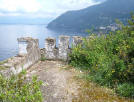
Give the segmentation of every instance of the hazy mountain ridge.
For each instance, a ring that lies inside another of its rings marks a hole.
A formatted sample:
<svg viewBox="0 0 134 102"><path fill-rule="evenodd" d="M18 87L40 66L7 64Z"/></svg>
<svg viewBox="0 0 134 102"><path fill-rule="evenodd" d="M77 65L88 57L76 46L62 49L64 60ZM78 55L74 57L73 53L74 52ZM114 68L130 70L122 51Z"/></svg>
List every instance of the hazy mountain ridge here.
<svg viewBox="0 0 134 102"><path fill-rule="evenodd" d="M134 0L108 0L98 5L92 6L81 10L73 11L69 11L63 14L48 24L48 28L51 29L61 31L63 30L74 31L78 32L85 31L85 29L89 29L93 27L96 28L98 28L102 26L107 26L115 23L115 19L118 19L124 22L128 21L127 20L130 16L130 12L134 12L134 8L133 3L134 5Z"/></svg>

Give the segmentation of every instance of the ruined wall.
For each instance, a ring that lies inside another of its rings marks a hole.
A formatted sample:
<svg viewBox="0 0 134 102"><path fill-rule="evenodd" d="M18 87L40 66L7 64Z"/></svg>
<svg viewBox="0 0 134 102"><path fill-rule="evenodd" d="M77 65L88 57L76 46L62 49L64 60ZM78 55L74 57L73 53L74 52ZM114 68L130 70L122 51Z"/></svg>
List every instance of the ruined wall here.
<svg viewBox="0 0 134 102"><path fill-rule="evenodd" d="M82 43L82 37L78 36L73 36L72 38L72 42L73 43L69 44L70 43L70 39L71 37L69 36L65 36L61 35L60 37L59 35L59 40L57 41L58 43L58 48L56 45L56 39L54 38L49 38L45 39L45 48L41 49L41 53L42 57L44 57L48 60L60 60L67 61L69 58L69 54L71 51L71 47L69 45L77 46L78 44Z"/></svg>
<svg viewBox="0 0 134 102"><path fill-rule="evenodd" d="M0 66L4 68L5 69L0 71L3 75L8 76L13 75L11 74L16 74L20 73L23 69L26 69L38 61L41 57L41 55L39 47L39 43L38 39L35 39L28 37L24 38L18 38L18 41L19 51L17 56L7 59L6 63L5 63L2 65Z"/></svg>
<svg viewBox="0 0 134 102"><path fill-rule="evenodd" d="M49 38L45 39L45 47L42 49L39 48L39 43L38 39L34 39L29 37L22 38L18 38L18 46L19 48L18 55L14 57L10 58L5 61L5 63L1 64L0 65L0 69L2 68L5 70L0 70L0 74L1 73L6 76L9 76L13 74L17 74L21 72L24 69L26 69L37 62L41 57L43 57L48 60L57 60L68 61L69 57L69 53L71 53L71 49L69 45L77 46L78 44L82 43L82 37L77 36L73 36L72 38L72 42L70 45L70 36L65 36L61 35L63 36L59 36L59 40L57 42L58 42L58 46L56 46L56 40L55 38Z"/></svg>

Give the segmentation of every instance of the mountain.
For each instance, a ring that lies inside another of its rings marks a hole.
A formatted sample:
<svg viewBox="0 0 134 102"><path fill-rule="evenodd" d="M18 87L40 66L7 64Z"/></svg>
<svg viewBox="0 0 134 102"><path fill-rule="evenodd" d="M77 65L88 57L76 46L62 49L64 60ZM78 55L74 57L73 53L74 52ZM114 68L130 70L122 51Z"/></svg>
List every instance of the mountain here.
<svg viewBox="0 0 134 102"><path fill-rule="evenodd" d="M47 27L50 29L58 31L65 31L63 30L74 32L83 32L87 29L96 28L102 27L110 25L115 24L115 19L118 19L125 23L126 23L127 19L129 19L130 15L130 12L134 12L134 0L108 0L100 4L92 6L89 7L81 10L71 11L69 11L63 14L51 22L49 23Z"/></svg>

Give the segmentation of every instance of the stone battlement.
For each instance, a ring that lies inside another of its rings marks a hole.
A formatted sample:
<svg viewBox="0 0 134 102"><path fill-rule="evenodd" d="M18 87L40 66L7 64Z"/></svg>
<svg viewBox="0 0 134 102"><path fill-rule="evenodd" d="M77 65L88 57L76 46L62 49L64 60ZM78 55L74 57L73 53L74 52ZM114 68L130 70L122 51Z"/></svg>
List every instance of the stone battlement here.
<svg viewBox="0 0 134 102"><path fill-rule="evenodd" d="M21 72L23 69L27 69L28 68L32 65L39 61L41 57L45 57L45 59L50 60L60 60L67 61L69 57L69 52L70 54L71 50L69 46L70 36L65 36L61 35L63 36L59 36L58 44L58 48L56 45L56 39L54 38L49 38L45 39L45 41L44 48L42 49L39 48L39 41L38 39L34 39L30 37L18 38L18 49L19 47L18 55L14 57L7 59L7 61L1 65L0 66L5 68L4 70L0 70L0 74L1 73L6 76L9 76L13 74L17 74ZM82 37L77 36L73 36L72 39L72 45L75 46L81 43L82 43Z"/></svg>
<svg viewBox="0 0 134 102"><path fill-rule="evenodd" d="M68 56L71 51L71 49L70 49L71 47L69 47L70 36L65 36L61 35L60 37L59 35L58 46L57 48L56 45L56 39L54 38L49 38L45 39L45 48L41 49L41 53L42 51L41 55L43 56L48 60L61 60L66 61L68 60ZM82 43L82 37L77 36L73 36L72 39L72 45L76 46L77 44Z"/></svg>

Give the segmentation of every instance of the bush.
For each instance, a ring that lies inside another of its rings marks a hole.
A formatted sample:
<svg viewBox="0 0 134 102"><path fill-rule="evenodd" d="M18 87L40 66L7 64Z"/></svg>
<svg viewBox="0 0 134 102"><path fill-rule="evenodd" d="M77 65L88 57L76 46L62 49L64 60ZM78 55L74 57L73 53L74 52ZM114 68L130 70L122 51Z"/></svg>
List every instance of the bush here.
<svg viewBox="0 0 134 102"><path fill-rule="evenodd" d="M40 60L43 61L47 60L46 59L43 55Z"/></svg>
<svg viewBox="0 0 134 102"><path fill-rule="evenodd" d="M93 33L90 37L86 38L83 39L83 44L77 46L72 49L72 53L70 56L71 59L69 63L76 67L79 67L83 69L87 69L91 77L89 78L96 82L102 85L106 85L112 87L116 87L116 85L123 83L128 83L130 82L134 84L134 76L133 78L134 72L134 28L134 15L132 15L132 19L129 20L129 25L127 26L122 25L122 29L115 32L112 32L106 35L102 35L99 37L94 34Z"/></svg>
<svg viewBox="0 0 134 102"><path fill-rule="evenodd" d="M125 97L134 97L134 84L130 83L124 83L119 85L118 85L116 90L117 92L118 93Z"/></svg>
<svg viewBox="0 0 134 102"><path fill-rule="evenodd" d="M1 75L0 76L0 102L42 102L42 94L40 90L40 87L42 83L41 81L37 81L37 77L33 77L32 80L32 82L26 82L25 78L27 77L24 76L24 72L23 72L17 76L13 76L10 78L6 78Z"/></svg>

